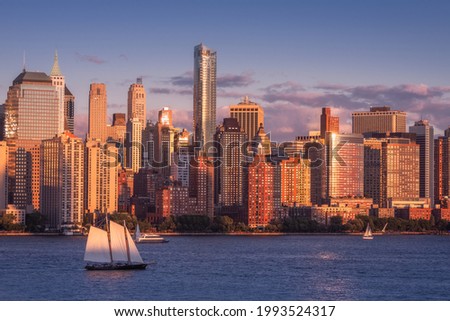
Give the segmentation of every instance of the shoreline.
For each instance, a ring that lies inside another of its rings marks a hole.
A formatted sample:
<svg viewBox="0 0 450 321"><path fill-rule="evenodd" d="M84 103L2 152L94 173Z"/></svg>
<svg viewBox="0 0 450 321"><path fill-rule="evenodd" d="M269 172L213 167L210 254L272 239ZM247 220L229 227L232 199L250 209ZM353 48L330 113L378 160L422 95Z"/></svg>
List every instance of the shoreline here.
<svg viewBox="0 0 450 321"><path fill-rule="evenodd" d="M154 232L157 234L164 236L183 237L181 236L256 236L254 237L262 236L266 237L267 236L273 237L278 236L360 236L364 235L364 232L354 232L332 233L323 232L325 233L296 233L274 232L240 232L218 233L214 233L200 232L196 233L192 232ZM29 232L0 232L0 237L13 236L66 236L84 237L88 235L65 235L61 233L53 232L39 232L35 233ZM436 231L425 231L423 232L387 232L383 234L380 232L373 232L374 236L393 235L435 235L448 236L450 233L448 232L437 233Z"/></svg>

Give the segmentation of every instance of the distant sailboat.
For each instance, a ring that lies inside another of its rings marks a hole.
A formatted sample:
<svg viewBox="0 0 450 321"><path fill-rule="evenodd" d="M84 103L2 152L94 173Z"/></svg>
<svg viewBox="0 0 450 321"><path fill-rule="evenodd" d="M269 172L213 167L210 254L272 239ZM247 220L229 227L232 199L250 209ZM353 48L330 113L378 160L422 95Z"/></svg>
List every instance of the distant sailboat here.
<svg viewBox="0 0 450 321"><path fill-rule="evenodd" d="M386 223L383 228L381 232L384 233L386 232L386 230L388 223Z"/></svg>
<svg viewBox="0 0 450 321"><path fill-rule="evenodd" d="M135 244L124 222L123 226L112 221L106 221L107 231L98 228L93 226L90 229L85 251L84 260L88 262L85 268L89 270L120 270L145 269L147 265L143 261Z"/></svg>
<svg viewBox="0 0 450 321"><path fill-rule="evenodd" d="M134 238L135 242L140 243L166 243L169 241L157 234L149 234L141 233L140 231L139 224L137 224Z"/></svg>
<svg viewBox="0 0 450 321"><path fill-rule="evenodd" d="M139 239L141 236L139 224L137 224L134 237L135 242L139 242Z"/></svg>
<svg viewBox="0 0 450 321"><path fill-rule="evenodd" d="M366 229L366 230L364 234L363 239L368 240L372 240L373 238L372 232L370 226L369 222Z"/></svg>

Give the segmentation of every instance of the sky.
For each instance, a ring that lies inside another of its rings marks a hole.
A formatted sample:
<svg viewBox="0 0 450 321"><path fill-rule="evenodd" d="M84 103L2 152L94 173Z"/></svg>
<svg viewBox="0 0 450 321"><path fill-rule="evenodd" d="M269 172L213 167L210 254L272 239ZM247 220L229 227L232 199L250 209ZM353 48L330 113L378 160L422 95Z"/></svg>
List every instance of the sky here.
<svg viewBox="0 0 450 321"><path fill-rule="evenodd" d="M245 95L265 109L265 128L273 140L285 141L319 128L320 107L331 106L341 120L341 132L351 132L351 113L356 110L366 110L371 106L389 105L395 109L407 111L409 125L420 119L429 119L438 135L450 126L450 1L382 0L350 1L346 0L282 1L253 0L203 1L152 1L146 0L108 1L95 0L61 1L2 1L0 5L0 38L2 42L0 53L0 104L5 101L8 88L23 68L23 60L27 70L50 72L55 49L68 87L76 97L75 127L77 135L84 137L87 127L89 83L102 81L107 87L109 117L116 112L126 113L128 87L140 76L147 91L147 118L155 120L158 110L167 105L174 110L174 125L192 130L193 48L201 42L217 52L217 105L218 123L229 114L227 106L240 102Z"/></svg>

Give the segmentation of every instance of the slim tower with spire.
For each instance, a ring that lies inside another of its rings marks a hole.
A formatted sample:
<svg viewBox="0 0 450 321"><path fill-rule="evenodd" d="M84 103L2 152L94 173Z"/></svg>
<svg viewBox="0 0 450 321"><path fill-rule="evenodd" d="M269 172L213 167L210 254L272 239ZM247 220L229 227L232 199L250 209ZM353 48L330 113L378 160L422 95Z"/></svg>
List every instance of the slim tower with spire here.
<svg viewBox="0 0 450 321"><path fill-rule="evenodd" d="M52 81L52 85L57 89L58 95L58 133L63 133L65 128L64 129L65 119L65 108L64 104L65 94L65 79L61 72L58 61L58 55L55 49L54 61L52 69L50 73L50 77Z"/></svg>

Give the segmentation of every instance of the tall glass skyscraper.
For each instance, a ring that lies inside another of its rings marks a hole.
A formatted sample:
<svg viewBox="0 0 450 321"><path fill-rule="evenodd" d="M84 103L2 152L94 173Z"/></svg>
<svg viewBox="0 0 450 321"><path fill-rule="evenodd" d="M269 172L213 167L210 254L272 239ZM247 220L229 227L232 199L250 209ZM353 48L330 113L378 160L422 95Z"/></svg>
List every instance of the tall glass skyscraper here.
<svg viewBox="0 0 450 321"><path fill-rule="evenodd" d="M204 147L206 142L212 142L216 127L216 52L201 44L194 48L194 92L193 97L194 113L193 117L194 135L194 140L195 144Z"/></svg>

